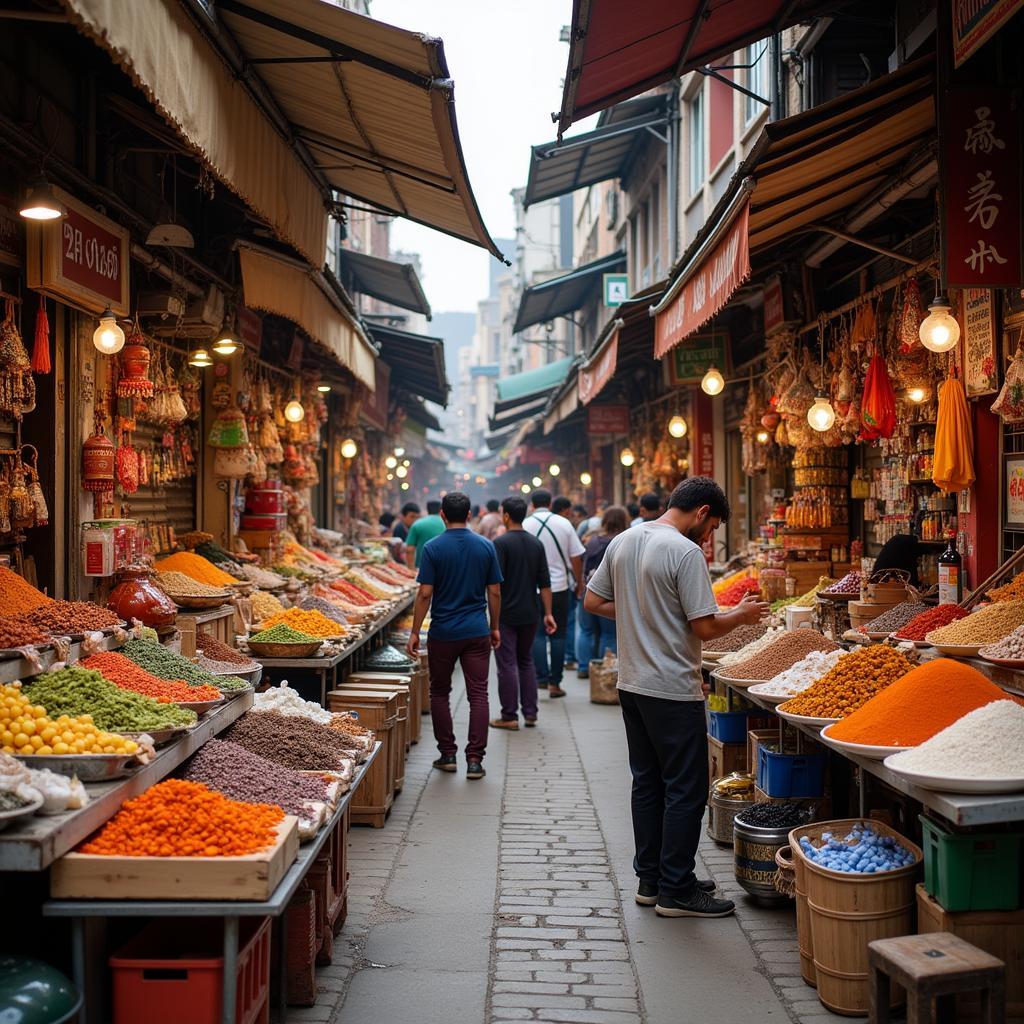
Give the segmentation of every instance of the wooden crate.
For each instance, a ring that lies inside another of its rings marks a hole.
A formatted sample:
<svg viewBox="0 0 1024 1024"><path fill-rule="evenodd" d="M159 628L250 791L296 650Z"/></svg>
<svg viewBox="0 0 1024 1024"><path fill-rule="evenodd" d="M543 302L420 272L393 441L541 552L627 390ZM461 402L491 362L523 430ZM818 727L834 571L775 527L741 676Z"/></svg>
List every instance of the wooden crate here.
<svg viewBox="0 0 1024 1024"><path fill-rule="evenodd" d="M383 746L351 799L352 824L367 824L377 828L383 827L394 798L393 757L391 749L394 731L398 716L398 695L394 691L386 692L345 687L328 692L328 709L335 712L353 711L358 713L361 724L373 730Z"/></svg>
<svg viewBox="0 0 1024 1024"><path fill-rule="evenodd" d="M949 932L1002 960L1006 964L1007 1015L1012 1018L1024 1017L1024 910L1008 911L978 911L948 912L926 891L922 882L916 888L918 922L917 933ZM979 1016L979 1000L976 994L957 996L956 1009L956 1021Z"/></svg>
<svg viewBox="0 0 1024 1024"><path fill-rule="evenodd" d="M717 778L725 776L735 772L742 772L747 770L747 747L745 743L724 743L709 735L707 739L708 749L708 762L709 782L713 782Z"/></svg>
<svg viewBox="0 0 1024 1024"><path fill-rule="evenodd" d="M346 681L347 685L357 685L361 686L365 683L378 684L392 684L393 688L403 688L407 691L406 742L406 751L419 740L422 728L422 724L420 720L422 693L413 674L405 672L370 671L360 670L350 675Z"/></svg>
<svg viewBox="0 0 1024 1024"><path fill-rule="evenodd" d="M230 604L211 610L190 612L179 611L176 622L180 629L190 628L192 632L207 635L231 647L234 647L234 634L235 606Z"/></svg>
<svg viewBox="0 0 1024 1024"><path fill-rule="evenodd" d="M347 914L348 855L349 809L346 809L336 825L329 840L332 869L331 877L333 886L327 910L327 918L335 936L339 933L344 924Z"/></svg>
<svg viewBox="0 0 1024 1024"><path fill-rule="evenodd" d="M346 682L346 686L357 687L364 690L396 693L398 698L398 710L391 749L394 790L396 796L404 787L405 765L408 750L409 710L411 704L410 687L408 682L398 682L409 677L359 672L352 674Z"/></svg>
<svg viewBox="0 0 1024 1024"><path fill-rule="evenodd" d="M761 744L779 743L780 730L775 728L748 729L747 740L747 761L748 769L756 778L759 754L758 749Z"/></svg>
<svg viewBox="0 0 1024 1024"><path fill-rule="evenodd" d="M51 897L67 899L153 899L268 900L295 859L299 848L298 819L287 815L279 826L277 840L270 849L251 855L227 857L120 857L70 852L54 862L51 869L50 886Z"/></svg>

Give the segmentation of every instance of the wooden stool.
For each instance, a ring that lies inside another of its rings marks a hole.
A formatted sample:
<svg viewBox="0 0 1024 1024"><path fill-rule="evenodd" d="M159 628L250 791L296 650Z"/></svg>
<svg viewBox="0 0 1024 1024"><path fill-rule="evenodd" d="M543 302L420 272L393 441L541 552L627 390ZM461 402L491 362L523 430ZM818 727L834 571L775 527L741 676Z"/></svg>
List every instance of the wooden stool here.
<svg viewBox="0 0 1024 1024"><path fill-rule="evenodd" d="M932 1002L936 1002L936 1023L944 1024L955 1022L955 995L966 992L980 992L982 1024L1003 1024L1005 1017L1005 964L947 931L873 941L869 945L869 1024L886 1024L889 1020L889 988L892 981L905 987L907 995L907 1024L931 1024Z"/></svg>

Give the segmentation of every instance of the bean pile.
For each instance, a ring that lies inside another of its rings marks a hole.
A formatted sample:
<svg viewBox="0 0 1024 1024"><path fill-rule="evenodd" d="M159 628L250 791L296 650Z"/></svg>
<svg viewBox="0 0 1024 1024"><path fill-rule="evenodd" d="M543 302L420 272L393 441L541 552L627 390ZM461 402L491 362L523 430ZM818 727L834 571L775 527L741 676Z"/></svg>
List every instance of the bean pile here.
<svg viewBox="0 0 1024 1024"><path fill-rule="evenodd" d="M792 801L779 803L764 802L755 804L736 815L736 820L742 824L756 827L777 829L786 828L795 828L808 822L812 815L810 809Z"/></svg>
<svg viewBox="0 0 1024 1024"><path fill-rule="evenodd" d="M31 702L44 706L51 717L62 715L74 716L89 715L97 728L113 732L147 732L194 725L197 719L196 712L159 702L149 697L122 689L104 677L100 672L78 667L72 667L41 675L25 688L25 695Z"/></svg>
<svg viewBox="0 0 1024 1024"><path fill-rule="evenodd" d="M251 601L253 617L255 621L261 621L283 611L284 607L280 601L271 594L261 591L257 591L252 594Z"/></svg>
<svg viewBox="0 0 1024 1024"><path fill-rule="evenodd" d="M1004 659L1024 659L1024 625L1017 628L1006 637L998 643L986 646L981 649L980 653L986 657Z"/></svg>
<svg viewBox="0 0 1024 1024"><path fill-rule="evenodd" d="M0 616L8 617L18 615L38 607L52 603L52 599L48 597L29 584L24 578L5 566L0 566Z"/></svg>
<svg viewBox="0 0 1024 1024"><path fill-rule="evenodd" d="M194 579L184 573L177 571L160 571L155 574L155 581L169 596L177 595L187 597L215 597L224 596L227 588L220 586L212 586Z"/></svg>
<svg viewBox="0 0 1024 1024"><path fill-rule="evenodd" d="M825 594L844 595L855 594L859 594L861 589L861 573L857 571L851 571L821 592Z"/></svg>
<svg viewBox="0 0 1024 1024"><path fill-rule="evenodd" d="M265 803L277 805L286 813L308 818L308 801L325 801L327 785L322 778L300 774L256 754L233 742L210 739L189 761L184 773L184 779L202 783L232 799L255 803Z"/></svg>
<svg viewBox="0 0 1024 1024"><path fill-rule="evenodd" d="M54 635L62 635L80 633L101 629L119 624L121 620L114 612L89 602L73 601L54 601L20 615L19 620Z"/></svg>
<svg viewBox="0 0 1024 1024"><path fill-rule="evenodd" d="M49 635L38 627L15 617L0 617L0 649L13 649L29 645L48 642Z"/></svg>
<svg viewBox="0 0 1024 1024"><path fill-rule="evenodd" d="M893 648L883 645L874 645L848 653L825 675L801 694L782 705L784 710L801 716L842 719L861 707L877 693L909 672L912 666L906 658Z"/></svg>
<svg viewBox="0 0 1024 1024"><path fill-rule="evenodd" d="M210 686L191 686L182 680L167 680L161 679L144 670L126 657L115 651L105 651L94 654L80 663L83 667L99 672L119 688L152 697L160 703L208 701L222 699L222 691Z"/></svg>
<svg viewBox="0 0 1024 1024"><path fill-rule="evenodd" d="M210 686L225 690L248 689L249 683L235 676L215 676L158 643L141 640L130 640L121 649L120 653L136 664L159 678L169 680L182 680L190 686Z"/></svg>
<svg viewBox="0 0 1024 1024"><path fill-rule="evenodd" d="M338 606L322 598L309 596L302 601L299 606L302 610L317 611L332 621L341 625L346 625L348 621Z"/></svg>
<svg viewBox="0 0 1024 1024"><path fill-rule="evenodd" d="M1007 601L987 606L946 626L930 631L925 638L929 643L957 645L988 644L1000 641L1024 623L1024 601Z"/></svg>
<svg viewBox="0 0 1024 1024"><path fill-rule="evenodd" d="M276 712L246 713L225 733L225 738L284 767L303 770L339 770L346 757L339 732L304 717L286 717Z"/></svg>
<svg viewBox="0 0 1024 1024"><path fill-rule="evenodd" d="M738 626L720 638L710 641L705 645L707 650L713 652L734 652L738 651L752 641L764 636L768 629L767 624L763 623L745 624Z"/></svg>
<svg viewBox="0 0 1024 1024"><path fill-rule="evenodd" d="M882 632L891 633L901 628L921 613L929 610L929 606L921 602L913 602L907 601L897 605L873 619L861 628L862 632L869 633Z"/></svg>
<svg viewBox="0 0 1024 1024"><path fill-rule="evenodd" d="M956 604L942 604L923 612L916 616L905 625L896 631L896 640L923 641L929 632L966 616L969 613Z"/></svg>
<svg viewBox="0 0 1024 1024"><path fill-rule="evenodd" d="M315 642L323 638L295 630L282 622L270 628L250 636L250 641L265 643L298 644L307 644Z"/></svg>
<svg viewBox="0 0 1024 1024"><path fill-rule="evenodd" d="M254 666L253 660L249 657L236 649L221 642L211 635L199 632L196 637L196 646L202 653L212 660L226 663L230 663L249 668Z"/></svg>
<svg viewBox="0 0 1024 1024"><path fill-rule="evenodd" d="M771 627L763 635L753 640L735 652L725 654L719 661L719 666L724 667L740 663L770 646L778 636L784 632L783 627Z"/></svg>
<svg viewBox="0 0 1024 1024"><path fill-rule="evenodd" d="M781 634L764 650L745 660L730 666L722 673L730 678L744 680L769 680L779 673L789 668L813 651L827 652L839 649L838 645L812 629L800 629Z"/></svg>
<svg viewBox="0 0 1024 1024"><path fill-rule="evenodd" d="M264 621L263 626L265 632L279 625L283 625L299 632L315 638L335 637L345 633L345 629L336 622L328 618L318 610L303 610L299 608L291 608Z"/></svg>

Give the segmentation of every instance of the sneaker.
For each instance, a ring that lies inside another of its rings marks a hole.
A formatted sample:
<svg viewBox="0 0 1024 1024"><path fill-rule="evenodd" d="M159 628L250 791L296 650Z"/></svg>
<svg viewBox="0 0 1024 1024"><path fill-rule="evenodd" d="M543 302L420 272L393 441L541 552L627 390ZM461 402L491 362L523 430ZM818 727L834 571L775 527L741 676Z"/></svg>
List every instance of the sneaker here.
<svg viewBox="0 0 1024 1024"><path fill-rule="evenodd" d="M635 895L635 903L644 906L655 906L658 902L658 886L654 883L647 882L640 880ZM710 880L699 880L695 883L699 889L707 893L713 893L716 888L716 882Z"/></svg>
<svg viewBox="0 0 1024 1024"><path fill-rule="evenodd" d="M567 696L567 692L559 686L551 685L548 690L549 698L559 698Z"/></svg>
<svg viewBox="0 0 1024 1024"><path fill-rule="evenodd" d="M433 767L446 772L457 772L457 758L455 754L449 754L447 755L442 755L433 761Z"/></svg>
<svg viewBox="0 0 1024 1024"><path fill-rule="evenodd" d="M537 717L525 717L524 722L525 726L529 728L532 727L536 727L537 723Z"/></svg>
<svg viewBox="0 0 1024 1024"><path fill-rule="evenodd" d="M512 720L500 719L494 719L489 722L490 726L497 729L501 729L511 731L517 731L519 728L519 724L517 719Z"/></svg>
<svg viewBox="0 0 1024 1024"><path fill-rule="evenodd" d="M716 918L729 916L734 913L735 905L733 901L714 897L698 886L691 895L685 898L675 898L660 894L655 909L657 915L665 917L685 917Z"/></svg>
<svg viewBox="0 0 1024 1024"><path fill-rule="evenodd" d="M469 760L467 763L467 779L472 780L477 780L483 778L486 773L484 768L479 760Z"/></svg>

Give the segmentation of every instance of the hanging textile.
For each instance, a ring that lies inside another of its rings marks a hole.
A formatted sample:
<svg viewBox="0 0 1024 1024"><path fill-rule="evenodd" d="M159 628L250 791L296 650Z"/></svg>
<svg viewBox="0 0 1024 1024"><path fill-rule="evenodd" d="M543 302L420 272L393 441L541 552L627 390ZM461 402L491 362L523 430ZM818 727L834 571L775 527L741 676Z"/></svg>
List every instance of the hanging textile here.
<svg viewBox="0 0 1024 1024"><path fill-rule="evenodd" d="M950 375L943 384L940 391L935 436L935 452L932 478L935 485L945 492L952 492L968 488L975 480L973 461L973 434L970 415L963 386L959 379Z"/></svg>

